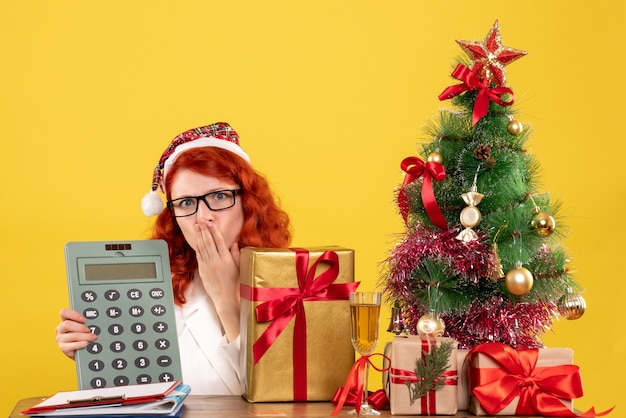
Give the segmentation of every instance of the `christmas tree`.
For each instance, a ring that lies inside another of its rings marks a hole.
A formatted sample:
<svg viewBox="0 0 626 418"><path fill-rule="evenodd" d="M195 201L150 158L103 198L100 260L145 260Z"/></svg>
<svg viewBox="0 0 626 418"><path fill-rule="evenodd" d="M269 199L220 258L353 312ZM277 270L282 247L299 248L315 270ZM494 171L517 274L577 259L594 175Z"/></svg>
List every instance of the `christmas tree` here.
<svg viewBox="0 0 626 418"><path fill-rule="evenodd" d="M452 75L456 82L442 92L438 99L451 103L453 108L441 110L425 127L426 134L431 140L422 144L421 157L409 157L403 160L401 166L405 173L404 181L397 191L398 208L405 222L406 230L384 264L383 281L386 299L403 316L390 331L449 336L457 340L461 348L470 348L482 343L496 341L515 347L542 347L541 338L559 315L568 319L576 319L584 313L585 305L580 286L573 278L566 250L561 243L566 236L558 215L560 203L538 189L537 177L539 166L524 146L532 135L530 127L515 119L514 92L506 83L506 66L524 56L527 52L503 46L497 20L482 41L456 41L468 56L460 57Z"/></svg>

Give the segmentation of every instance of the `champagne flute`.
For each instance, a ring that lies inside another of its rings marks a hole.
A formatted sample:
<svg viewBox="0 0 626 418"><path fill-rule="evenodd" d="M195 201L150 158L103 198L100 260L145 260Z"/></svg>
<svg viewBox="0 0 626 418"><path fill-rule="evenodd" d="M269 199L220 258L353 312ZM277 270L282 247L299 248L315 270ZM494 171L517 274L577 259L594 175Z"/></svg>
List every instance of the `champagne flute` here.
<svg viewBox="0 0 626 418"><path fill-rule="evenodd" d="M380 311L382 294L379 292L351 292L349 296L351 311L351 334L353 347L361 355L368 355L372 353L376 347L378 340L379 316ZM360 412L353 410L348 414L373 415L380 415L380 412L370 406L367 399L368 397L367 385L369 364L366 363L364 377L364 381L362 399L357 400L360 404Z"/></svg>

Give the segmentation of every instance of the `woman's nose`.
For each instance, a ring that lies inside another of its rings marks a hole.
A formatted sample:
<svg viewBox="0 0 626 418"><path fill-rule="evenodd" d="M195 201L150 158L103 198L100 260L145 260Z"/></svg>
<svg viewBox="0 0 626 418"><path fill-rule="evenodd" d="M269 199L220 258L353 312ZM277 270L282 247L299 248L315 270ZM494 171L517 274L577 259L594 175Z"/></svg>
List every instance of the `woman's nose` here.
<svg viewBox="0 0 626 418"><path fill-rule="evenodd" d="M211 219L215 218L214 217L214 211L210 210L207 203L202 200L200 200L196 216L204 218Z"/></svg>

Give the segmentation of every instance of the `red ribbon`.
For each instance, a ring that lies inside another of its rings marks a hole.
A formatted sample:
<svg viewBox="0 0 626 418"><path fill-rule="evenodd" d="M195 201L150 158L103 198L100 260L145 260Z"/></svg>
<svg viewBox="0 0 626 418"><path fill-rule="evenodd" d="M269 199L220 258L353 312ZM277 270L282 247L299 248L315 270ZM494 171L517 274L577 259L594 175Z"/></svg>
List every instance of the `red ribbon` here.
<svg viewBox="0 0 626 418"><path fill-rule="evenodd" d="M391 381L392 384L405 384L408 382L416 382L423 379L417 376L415 372L401 369L390 368L390 373L392 374ZM443 385L457 385L457 371L447 371L440 375L444 378Z"/></svg>
<svg viewBox="0 0 626 418"><path fill-rule="evenodd" d="M501 106L510 106L514 103L513 92L510 88L502 87L489 88L489 80L485 79L481 80L479 76L463 64L458 64L451 75L464 83L447 87L439 96L439 100L445 100L458 95L466 91L478 90L473 110L472 125L474 125L483 117L487 114L490 101L494 102ZM500 96L510 93L511 97L510 101L505 101Z"/></svg>
<svg viewBox="0 0 626 418"><path fill-rule="evenodd" d="M291 248L297 253L295 259L298 288L256 288L241 284L241 297L253 301L264 301L256 307L256 318L258 323L271 322L264 332L253 345L253 357L255 366L275 341L295 315L293 347L293 373L294 401L306 401L307 395L306 319L303 301L317 301L348 300L350 292L355 291L360 282L332 284L339 274L339 257L335 251L325 251L309 269L309 251L301 248ZM316 268L321 261L330 263L329 268L315 278Z"/></svg>
<svg viewBox="0 0 626 418"><path fill-rule="evenodd" d="M380 389L374 392L368 391L367 396L368 404L373 408L377 410L381 410L388 407L389 401L384 389ZM357 397L357 393L353 390L349 390L343 406L355 406L360 401ZM339 387L336 391L331 400L332 404L336 405L339 403L341 396L343 392L343 387Z"/></svg>
<svg viewBox="0 0 626 418"><path fill-rule="evenodd" d="M421 192L422 201L428 216L435 225L442 229L446 229L448 225L437 204L432 185L432 179L439 181L445 180L446 175L444 165L438 162L430 161L425 163L417 157L406 157L401 164L401 168L406 174L398 196L398 204L405 223L406 223L410 206L406 192L405 187L423 175L424 177Z"/></svg>
<svg viewBox="0 0 626 418"><path fill-rule="evenodd" d="M355 408L358 414L360 414L361 401L364 390L364 381L368 363L376 370L382 372L387 370L390 368L379 368L371 362L371 357L376 356L381 356L389 361L391 360L383 354L377 353L361 356L354 364L351 369L344 385L338 397L336 392L333 402L337 404L331 415L336 416L347 401L350 394L351 400L354 396Z"/></svg>
<svg viewBox="0 0 626 418"><path fill-rule="evenodd" d="M578 366L569 364L549 367L536 367L539 349L516 350L507 345L500 343L485 343L474 348L468 353L468 358L475 353L481 353L486 355L498 364L499 368L482 368L470 367L470 383L473 395L488 414L496 414L512 402L515 397L519 397L515 415L531 415L573 417L586 417L603 416L609 413L613 408L597 414L593 407L585 413L575 414L558 399L573 399L584 395Z"/></svg>

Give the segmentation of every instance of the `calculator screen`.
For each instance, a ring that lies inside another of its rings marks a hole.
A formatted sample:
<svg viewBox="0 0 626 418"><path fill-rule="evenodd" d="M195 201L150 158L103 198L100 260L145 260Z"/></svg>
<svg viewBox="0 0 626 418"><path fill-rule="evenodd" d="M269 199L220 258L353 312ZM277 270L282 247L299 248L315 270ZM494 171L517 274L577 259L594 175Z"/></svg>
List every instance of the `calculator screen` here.
<svg viewBox="0 0 626 418"><path fill-rule="evenodd" d="M84 276L86 281L126 280L147 279L157 279L157 267L155 263L128 263L126 264L84 264Z"/></svg>
<svg viewBox="0 0 626 418"><path fill-rule="evenodd" d="M78 257L76 261L79 283L86 285L93 285L109 283L146 282L164 282L162 259L160 256L140 255L142 256L104 257Z"/></svg>

